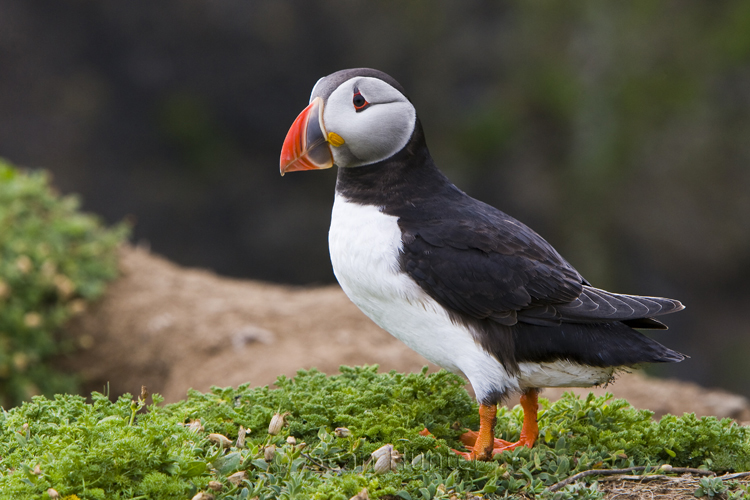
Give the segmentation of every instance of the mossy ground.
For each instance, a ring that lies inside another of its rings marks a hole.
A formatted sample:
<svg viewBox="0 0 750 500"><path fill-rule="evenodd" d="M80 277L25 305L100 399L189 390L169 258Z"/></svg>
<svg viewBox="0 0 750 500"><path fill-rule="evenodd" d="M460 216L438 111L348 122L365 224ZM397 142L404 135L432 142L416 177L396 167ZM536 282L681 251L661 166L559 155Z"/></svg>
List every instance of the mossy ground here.
<svg viewBox="0 0 750 500"><path fill-rule="evenodd" d="M33 401L0 414L0 498L48 499L48 487L72 499L169 499L190 498L216 480L223 488L213 493L217 499L285 498L348 499L366 487L371 498L431 499L474 494L498 497L517 494L550 496L546 487L575 473L594 468L619 468L638 465L700 467L718 471L750 470L750 430L723 419L667 416L655 423L650 412L633 409L627 402L604 397L581 399L569 395L552 404L541 399L539 443L532 449L521 448L497 457L494 463L465 462L449 450L460 445L457 439L463 428L477 426L476 404L464 389L464 380L448 373L378 374L376 367L343 368L340 375L328 376L314 370L301 372L294 378L281 377L274 388L215 388L208 393L191 392L186 400L162 407L157 402L139 411L140 405L127 395L114 402L96 393L89 404L80 396L35 397ZM404 456L396 471L377 475L369 461L371 452L389 442ZM518 438L522 417L520 408L500 409L497 432L510 439ZM267 428L274 414L287 413L288 426L272 437ZM565 495L583 498L601 496L595 487L568 489ZM208 437L211 433L227 436L233 444L225 449ZM245 479L235 486L226 478L239 471L245 471ZM235 446L241 426L248 430L244 446ZM350 435L341 439L333 434L336 427L348 427ZM272 458L263 452L273 444L277 450ZM435 438L418 435L425 426ZM286 441L289 436L296 438L296 445Z"/></svg>

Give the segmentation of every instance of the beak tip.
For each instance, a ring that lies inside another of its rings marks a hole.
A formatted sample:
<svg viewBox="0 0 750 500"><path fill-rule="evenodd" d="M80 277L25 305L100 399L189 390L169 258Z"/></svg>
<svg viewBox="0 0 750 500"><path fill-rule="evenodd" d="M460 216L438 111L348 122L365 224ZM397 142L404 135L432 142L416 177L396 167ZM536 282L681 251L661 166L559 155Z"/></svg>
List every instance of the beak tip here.
<svg viewBox="0 0 750 500"><path fill-rule="evenodd" d="M289 130L283 144L280 159L280 173L282 177L287 172L310 170L315 170L333 167L333 157L329 145L325 128L322 122L322 112L323 106L322 99L317 97L298 115Z"/></svg>

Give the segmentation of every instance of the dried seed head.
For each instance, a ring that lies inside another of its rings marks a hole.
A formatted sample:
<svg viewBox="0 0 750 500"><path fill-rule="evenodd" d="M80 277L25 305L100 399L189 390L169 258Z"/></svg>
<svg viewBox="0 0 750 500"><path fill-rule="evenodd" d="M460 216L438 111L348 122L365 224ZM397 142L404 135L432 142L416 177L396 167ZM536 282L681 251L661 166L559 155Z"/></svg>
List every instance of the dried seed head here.
<svg viewBox="0 0 750 500"><path fill-rule="evenodd" d="M349 499L351 500L369 500L368 490L365 487L364 489L354 496Z"/></svg>
<svg viewBox="0 0 750 500"><path fill-rule="evenodd" d="M243 448L245 444L246 433L247 433L246 429L242 426L240 426L238 433L238 437L236 443L237 448Z"/></svg>
<svg viewBox="0 0 750 500"><path fill-rule="evenodd" d="M391 465L390 457L388 455L384 455L377 459L373 467L375 474L384 474L392 470Z"/></svg>
<svg viewBox="0 0 750 500"><path fill-rule="evenodd" d="M273 416L269 425L268 432L269 435L276 435L280 432L283 427L287 425L286 418L290 413L286 412L282 414L277 413Z"/></svg>
<svg viewBox="0 0 750 500"><path fill-rule="evenodd" d="M40 314L35 312L30 312L25 314L23 319L25 326L31 328L35 328L40 326L42 322L42 318Z"/></svg>
<svg viewBox="0 0 750 500"><path fill-rule="evenodd" d="M379 474L383 474L396 469L396 464L401 460L401 456L395 448L391 444L387 444L382 447L374 451L371 455L374 460L375 458L375 463L373 467L375 473Z"/></svg>
<svg viewBox="0 0 750 500"><path fill-rule="evenodd" d="M23 432L24 432L28 431L29 427L29 425L28 423L24 423L22 426L22 428Z"/></svg>
<svg viewBox="0 0 750 500"><path fill-rule="evenodd" d="M58 274L53 277L53 282L57 290L59 295L63 298L67 298L71 296L75 291L75 285L66 275Z"/></svg>
<svg viewBox="0 0 750 500"><path fill-rule="evenodd" d="M149 396L150 394L146 386L142 384L140 398L138 398L142 401L145 401Z"/></svg>
<svg viewBox="0 0 750 500"><path fill-rule="evenodd" d="M204 492L198 492L193 498L192 496L192 500L214 500L214 495Z"/></svg>
<svg viewBox="0 0 750 500"><path fill-rule="evenodd" d="M87 305L85 299L74 299L68 303L68 307L71 314L76 315L83 313L87 309Z"/></svg>
<svg viewBox="0 0 750 500"><path fill-rule="evenodd" d="M17 258L15 263L16 267L22 274L26 274L32 270L33 264L30 258L26 255L22 255Z"/></svg>
<svg viewBox="0 0 750 500"><path fill-rule="evenodd" d="M275 455L276 449L274 445L268 445L264 450L264 460L267 462L271 462L273 459Z"/></svg>
<svg viewBox="0 0 750 500"><path fill-rule="evenodd" d="M201 432L205 429L204 428L201 423L201 419L197 419L193 421L192 421L187 424L188 429L192 432L195 433Z"/></svg>
<svg viewBox="0 0 750 500"><path fill-rule="evenodd" d="M19 372L24 372L28 365L30 360L28 355L23 352L17 352L13 354L12 361L14 368Z"/></svg>
<svg viewBox="0 0 750 500"><path fill-rule="evenodd" d="M334 433L337 438L346 438L350 437L351 433L349 429L344 427L339 427L335 429Z"/></svg>
<svg viewBox="0 0 750 500"><path fill-rule="evenodd" d="M50 487L47 491L47 493L50 499L53 500L58 500L60 499L60 495L55 489L51 488Z"/></svg>
<svg viewBox="0 0 750 500"><path fill-rule="evenodd" d="M210 441L214 442L218 444L223 448L229 448L232 443L227 437L221 434L215 433L211 433L208 437Z"/></svg>
<svg viewBox="0 0 750 500"><path fill-rule="evenodd" d="M220 491L223 487L222 483L217 481L210 481L208 484L208 488L214 491Z"/></svg>
<svg viewBox="0 0 750 500"><path fill-rule="evenodd" d="M293 446L296 445L296 439L295 437L290 435L291 436L288 436L286 440L287 444L289 444Z"/></svg>
<svg viewBox="0 0 750 500"><path fill-rule="evenodd" d="M247 473L244 471L239 471L227 477L227 480L232 484L236 486L237 486L247 479Z"/></svg>
<svg viewBox="0 0 750 500"><path fill-rule="evenodd" d="M383 446L372 452L371 455L376 460L380 458L385 455L390 455L393 449L393 447L391 444L387 444Z"/></svg>

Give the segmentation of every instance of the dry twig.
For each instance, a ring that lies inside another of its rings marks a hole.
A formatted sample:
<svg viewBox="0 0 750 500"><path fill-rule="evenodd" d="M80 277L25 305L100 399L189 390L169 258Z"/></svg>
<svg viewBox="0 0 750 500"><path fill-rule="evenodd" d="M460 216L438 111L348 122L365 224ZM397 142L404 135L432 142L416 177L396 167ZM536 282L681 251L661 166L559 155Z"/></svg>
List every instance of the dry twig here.
<svg viewBox="0 0 750 500"><path fill-rule="evenodd" d="M702 469L673 467L666 469L653 468L644 466L633 467L620 469L595 469L584 471L569 477L564 480L554 484L547 489L551 492L556 491L580 479L590 476L606 476L624 474L641 471L649 469L655 471L656 474L636 476L622 476L617 479L649 480L664 476L668 473L687 473L699 475L716 475L715 472Z"/></svg>

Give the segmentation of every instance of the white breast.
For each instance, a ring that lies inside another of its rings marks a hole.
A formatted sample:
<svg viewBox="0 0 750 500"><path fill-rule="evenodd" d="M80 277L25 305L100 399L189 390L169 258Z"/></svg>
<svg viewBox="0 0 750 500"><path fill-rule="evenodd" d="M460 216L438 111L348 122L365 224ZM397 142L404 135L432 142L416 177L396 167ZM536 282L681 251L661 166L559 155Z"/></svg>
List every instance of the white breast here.
<svg viewBox="0 0 750 500"><path fill-rule="evenodd" d="M431 298L407 275L399 270L399 252L402 247L401 234L396 217L382 213L379 207L356 204L337 194L334 204L329 235L329 249L335 275L345 293L374 322L429 360L452 372L462 374L468 378L479 399L484 395L518 390L517 380L507 373L499 362L476 344L467 329L452 322L444 309Z"/></svg>

